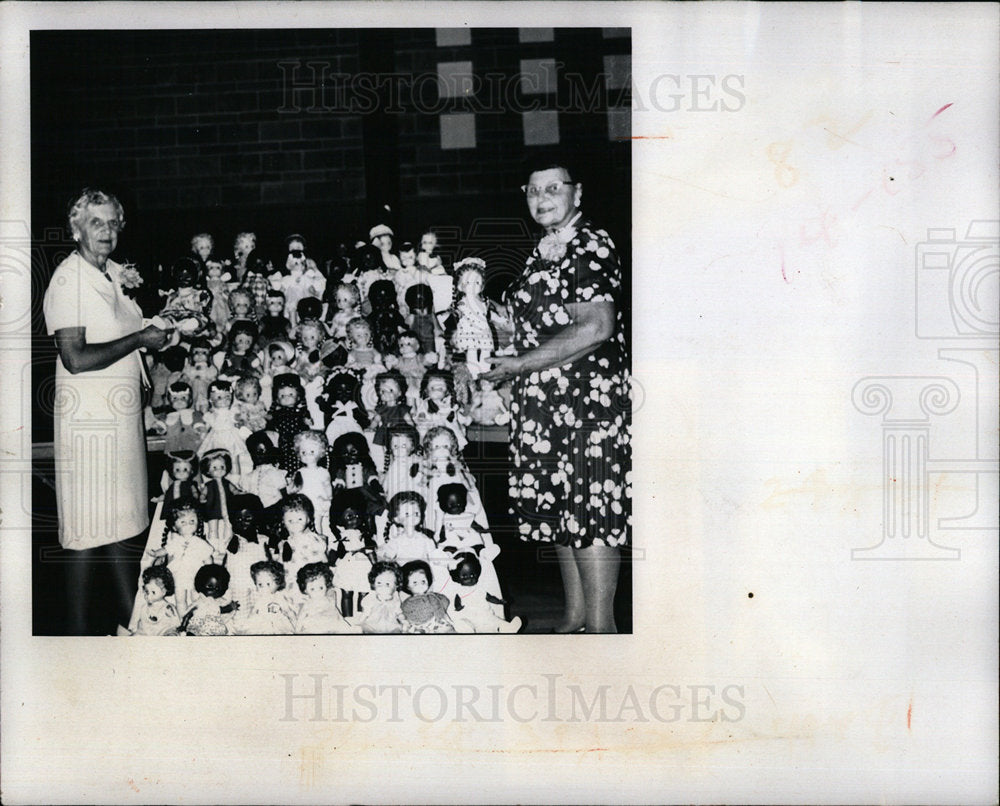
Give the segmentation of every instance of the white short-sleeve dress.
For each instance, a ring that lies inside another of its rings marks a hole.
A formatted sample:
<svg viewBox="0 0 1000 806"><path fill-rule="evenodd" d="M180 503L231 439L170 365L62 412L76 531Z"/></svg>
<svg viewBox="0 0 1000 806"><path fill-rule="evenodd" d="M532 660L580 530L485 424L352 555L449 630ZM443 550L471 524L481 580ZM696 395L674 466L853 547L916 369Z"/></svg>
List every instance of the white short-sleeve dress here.
<svg viewBox="0 0 1000 806"><path fill-rule="evenodd" d="M60 359L56 359L55 388L52 404L54 420L54 451L59 541L64 548L75 550L88 549L130 538L142 532L149 525L145 439L141 406L142 360L137 350L104 369L70 374ZM106 263L107 276L76 253L71 254L56 268L44 296L43 309L48 334L68 328L84 328L87 344L110 342L142 328L142 313L137 304L123 293L119 278L122 267L110 260Z"/></svg>

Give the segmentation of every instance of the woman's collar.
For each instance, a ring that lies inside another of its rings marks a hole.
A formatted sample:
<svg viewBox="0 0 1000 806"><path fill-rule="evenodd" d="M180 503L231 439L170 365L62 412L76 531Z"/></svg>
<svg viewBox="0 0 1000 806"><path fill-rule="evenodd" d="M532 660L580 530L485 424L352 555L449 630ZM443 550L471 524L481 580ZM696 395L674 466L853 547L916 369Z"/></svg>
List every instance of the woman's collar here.
<svg viewBox="0 0 1000 806"><path fill-rule="evenodd" d="M576 223L582 216L582 210L578 209L576 213L567 223L560 227L547 230L547 234L555 234L564 232L564 231L572 229Z"/></svg>

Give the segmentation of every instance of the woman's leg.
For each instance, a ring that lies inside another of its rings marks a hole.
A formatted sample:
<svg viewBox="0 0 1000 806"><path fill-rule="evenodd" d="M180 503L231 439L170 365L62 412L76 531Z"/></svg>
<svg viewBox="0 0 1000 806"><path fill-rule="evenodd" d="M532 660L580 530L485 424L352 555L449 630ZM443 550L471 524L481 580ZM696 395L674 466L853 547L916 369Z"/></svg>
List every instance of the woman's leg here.
<svg viewBox="0 0 1000 806"><path fill-rule="evenodd" d="M93 577L95 570L93 559L94 550L83 550L79 551L65 550L66 558L65 565L67 618L66 625L67 635L92 635L92 620L89 615L92 604Z"/></svg>
<svg viewBox="0 0 1000 806"><path fill-rule="evenodd" d="M585 594L580 572L575 555L575 550L569 546L557 545L556 549L564 590L564 612L562 621L553 629L555 633L568 633L575 632L586 624Z"/></svg>
<svg viewBox="0 0 1000 806"><path fill-rule="evenodd" d="M114 634L118 625L127 626L135 603L141 560L149 531L132 538L108 546L109 578L107 607L109 615L114 620L109 629L110 634Z"/></svg>
<svg viewBox="0 0 1000 806"><path fill-rule="evenodd" d="M586 631L593 633L617 633L614 617L614 601L618 580L620 565L620 550L616 547L594 544L588 547L573 550L576 566L580 577L585 605L586 623Z"/></svg>

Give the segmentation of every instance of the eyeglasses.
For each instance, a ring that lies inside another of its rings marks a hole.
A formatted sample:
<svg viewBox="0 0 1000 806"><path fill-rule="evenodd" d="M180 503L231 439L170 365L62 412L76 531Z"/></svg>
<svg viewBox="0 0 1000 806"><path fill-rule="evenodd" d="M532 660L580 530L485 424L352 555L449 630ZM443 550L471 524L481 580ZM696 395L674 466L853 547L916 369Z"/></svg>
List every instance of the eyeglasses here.
<svg viewBox="0 0 1000 806"><path fill-rule="evenodd" d="M92 228L99 231L100 230L106 228L113 232L120 232L123 228L124 222L118 219L114 219L106 221L97 218L93 218L89 223Z"/></svg>
<svg viewBox="0 0 1000 806"><path fill-rule="evenodd" d="M570 181L561 181L551 183L543 187L539 187L534 185L521 185L520 190L529 198L536 198L542 195L549 196L553 196L558 193L562 185L574 185L577 183Z"/></svg>

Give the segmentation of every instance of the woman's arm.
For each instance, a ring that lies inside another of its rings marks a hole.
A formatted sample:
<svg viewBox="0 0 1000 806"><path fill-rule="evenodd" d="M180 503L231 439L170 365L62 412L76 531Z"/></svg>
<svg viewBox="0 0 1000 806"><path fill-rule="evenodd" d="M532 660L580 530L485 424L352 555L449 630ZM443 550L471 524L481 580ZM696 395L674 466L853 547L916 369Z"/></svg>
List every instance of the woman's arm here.
<svg viewBox="0 0 1000 806"><path fill-rule="evenodd" d="M69 328L57 330L54 334L58 350L64 365L70 374L105 369L139 348L160 349L168 340L168 331L150 325L143 329L109 342L87 344L86 337L86 328Z"/></svg>
<svg viewBox="0 0 1000 806"><path fill-rule="evenodd" d="M565 307L573 319L567 327L538 347L520 356L501 356L490 358L494 368L481 377L499 384L518 375L565 365L591 353L595 348L609 339L615 331L615 307L613 302L567 303Z"/></svg>

